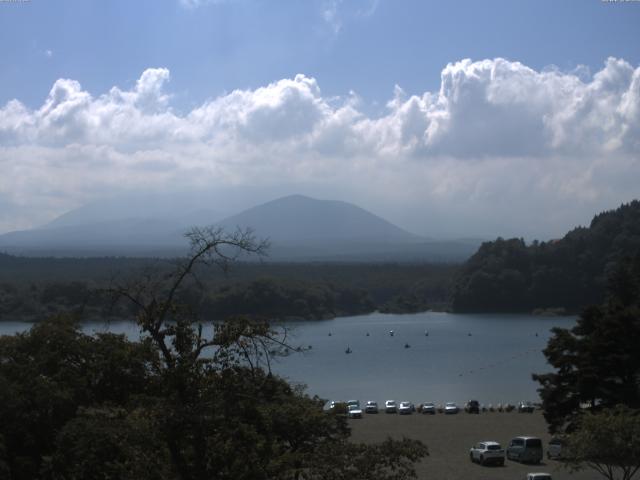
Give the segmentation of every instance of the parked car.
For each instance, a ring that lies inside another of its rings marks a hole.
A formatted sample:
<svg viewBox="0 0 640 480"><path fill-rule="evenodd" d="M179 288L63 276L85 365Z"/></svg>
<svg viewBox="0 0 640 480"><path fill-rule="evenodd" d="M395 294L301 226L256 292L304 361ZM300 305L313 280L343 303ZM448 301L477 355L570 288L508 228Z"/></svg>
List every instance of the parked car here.
<svg viewBox="0 0 640 480"><path fill-rule="evenodd" d="M415 409L412 403L407 401L403 401L399 403L398 413L402 415L405 414L411 414Z"/></svg>
<svg viewBox="0 0 640 480"><path fill-rule="evenodd" d="M349 400L348 399L347 404L348 407L354 405L360 407L360 403L359 400Z"/></svg>
<svg viewBox="0 0 640 480"><path fill-rule="evenodd" d="M549 442L547 450L547 458L551 459L554 458L556 459L561 458L562 454L563 444L564 443L561 439L557 438L552 438Z"/></svg>
<svg viewBox="0 0 640 480"><path fill-rule="evenodd" d="M365 407L365 413L369 413L370 414L375 413L376 415L379 411L377 402L373 401L367 401Z"/></svg>
<svg viewBox="0 0 640 480"><path fill-rule="evenodd" d="M552 480L551 474L547 473L528 473L526 479L527 480Z"/></svg>
<svg viewBox="0 0 640 480"><path fill-rule="evenodd" d="M388 413L397 413L397 406L395 401L393 400L387 400L385 403L385 412Z"/></svg>
<svg viewBox="0 0 640 480"><path fill-rule="evenodd" d="M480 412L480 405L478 401L476 400L469 400L465 405L465 411L468 413L472 413L479 414Z"/></svg>
<svg viewBox="0 0 640 480"><path fill-rule="evenodd" d="M362 418L362 413L363 413L359 405L351 404L349 405L348 406L348 417L351 418Z"/></svg>
<svg viewBox="0 0 640 480"><path fill-rule="evenodd" d="M509 459L521 462L534 463L540 463L543 457L542 439L536 437L522 436L513 438L510 442L506 450L506 457Z"/></svg>
<svg viewBox="0 0 640 480"><path fill-rule="evenodd" d="M434 403L429 402L425 402L422 406L422 414L428 414L435 415L436 411L436 407Z"/></svg>
<svg viewBox="0 0 640 480"><path fill-rule="evenodd" d="M492 441L483 441L478 443L470 449L470 460L473 462L477 462L483 465L493 464L504 465L505 457L505 451L498 442Z"/></svg>
<svg viewBox="0 0 640 480"><path fill-rule="evenodd" d="M518 404L518 412L523 413L533 413L535 409L534 405L529 401L523 401Z"/></svg>
<svg viewBox="0 0 640 480"><path fill-rule="evenodd" d="M444 413L447 414L457 414L459 411L459 409L455 402L447 402L445 405L444 409Z"/></svg>

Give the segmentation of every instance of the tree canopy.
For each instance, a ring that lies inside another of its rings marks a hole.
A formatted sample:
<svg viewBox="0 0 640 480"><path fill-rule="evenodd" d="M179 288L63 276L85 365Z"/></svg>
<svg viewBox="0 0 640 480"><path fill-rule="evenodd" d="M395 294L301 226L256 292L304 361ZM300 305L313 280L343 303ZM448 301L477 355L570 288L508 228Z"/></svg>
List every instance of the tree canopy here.
<svg viewBox="0 0 640 480"><path fill-rule="evenodd" d="M215 264L225 269L238 251L260 253L265 245L255 240L249 231L227 234L221 230L203 229L191 233L192 253L169 274L150 275L122 285L114 284L110 293L129 302L142 334L140 341L128 341L124 336L111 334L85 335L74 317L62 316L45 320L26 333L0 338L0 473L9 480L36 479L235 479L314 479L373 478L396 480L415 478L413 463L428 454L425 445L415 440L388 440L379 446L351 443L346 417L323 412L323 400L310 396L270 372L270 356L291 348L280 332L261 319L236 316L215 324L203 325L181 292L198 278L193 277L195 266Z"/></svg>
<svg viewBox="0 0 640 480"><path fill-rule="evenodd" d="M640 201L635 200L616 209L596 215L588 228L580 227L569 232L562 239L545 242L535 241L528 245L521 239L498 239L493 242L486 242L463 266L456 280L453 292L452 307L455 311L468 312L530 311L536 309L560 308L572 312L577 312L588 305L601 303L605 297L607 276L619 261L640 251Z"/></svg>
<svg viewBox="0 0 640 480"><path fill-rule="evenodd" d="M619 405L618 407L601 411L596 414L588 413L582 416L576 430L567 436L562 458L571 469L590 468L609 480L631 480L640 469L640 410L633 410Z"/></svg>
<svg viewBox="0 0 640 480"><path fill-rule="evenodd" d="M640 336L640 255L621 261L610 275L608 299L601 305L586 308L572 329L555 328L544 353L549 363L555 368L555 372L532 375L541 385L539 390L543 403L544 414L552 431L571 430L584 410L596 411L621 404L631 408L640 408L640 352L637 341Z"/></svg>

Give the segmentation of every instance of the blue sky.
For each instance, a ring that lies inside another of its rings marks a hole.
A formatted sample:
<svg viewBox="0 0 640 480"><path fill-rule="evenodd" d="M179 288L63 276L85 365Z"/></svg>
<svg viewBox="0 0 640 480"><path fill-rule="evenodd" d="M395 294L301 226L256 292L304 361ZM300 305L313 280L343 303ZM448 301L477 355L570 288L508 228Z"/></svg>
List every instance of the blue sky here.
<svg viewBox="0 0 640 480"><path fill-rule="evenodd" d="M396 83L410 94L438 89L441 69L450 62L465 58L478 59L501 57L516 60L538 70L552 64L566 71L583 64L596 71L608 56L623 58L636 66L640 61L640 5L632 3L608 3L597 0L537 1L390 1L236 0L202 1L200 7L187 7L178 0L33 1L0 5L0 39L5 47L1 53L0 104L15 97L34 107L42 102L53 82L59 78L75 78L89 91L102 92L114 85L129 87L147 67L167 67L171 72L176 105L186 108L236 88L254 88L301 72L317 79L325 95L342 95L352 89L368 101L386 102Z"/></svg>
<svg viewBox="0 0 640 480"><path fill-rule="evenodd" d="M576 224L586 224L594 213L640 196L640 2L604 2L599 0L446 2L383 0L222 0L32 1L0 2L0 169L0 232L37 226L85 203L142 191L157 192L237 189L246 192L247 204L294 193L353 201L417 233L435 236L558 236Z"/></svg>

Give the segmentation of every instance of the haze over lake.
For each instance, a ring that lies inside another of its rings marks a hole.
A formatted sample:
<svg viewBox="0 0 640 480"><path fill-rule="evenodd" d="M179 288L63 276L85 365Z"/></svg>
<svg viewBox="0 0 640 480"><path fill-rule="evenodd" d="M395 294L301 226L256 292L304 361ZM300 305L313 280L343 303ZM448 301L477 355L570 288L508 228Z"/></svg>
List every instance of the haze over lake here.
<svg viewBox="0 0 640 480"><path fill-rule="evenodd" d="M575 317L544 317L528 315L494 314L456 314L425 312L426 313L396 315L379 313L321 321L287 322L291 345L312 346L311 350L279 359L273 366L274 370L294 383L305 383L309 393L329 399L374 399L381 402L387 399L437 402L455 401L461 404L472 397L482 403L515 402L522 400L538 400L537 384L531 380L531 373L544 373L550 369L542 353L550 336L550 329L555 326L569 328L575 323ZM137 338L137 326L130 322L113 322L107 326L102 322L87 322L83 328L86 333L109 330ZM31 324L20 322L1 322L0 333L9 334L28 329ZM351 354L344 353L349 346Z"/></svg>

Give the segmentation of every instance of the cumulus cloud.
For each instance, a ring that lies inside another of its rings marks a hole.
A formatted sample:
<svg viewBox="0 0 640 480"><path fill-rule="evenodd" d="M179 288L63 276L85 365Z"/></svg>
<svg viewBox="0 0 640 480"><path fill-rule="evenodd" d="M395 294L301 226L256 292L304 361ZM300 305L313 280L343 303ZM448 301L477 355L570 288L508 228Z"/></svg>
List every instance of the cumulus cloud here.
<svg viewBox="0 0 640 480"><path fill-rule="evenodd" d="M86 91L76 79L58 79L40 108L31 109L15 99L0 108L0 165L5 173L0 180L0 204L5 205L0 230L31 226L95 197L109 193L145 189L213 188L217 185L288 185L293 192L301 185L364 204L421 233L496 233L523 232L525 226L539 232L558 232L598 210L640 195L640 69L621 59L609 58L598 72L588 76L582 71L564 72L550 67L539 72L519 63L499 58L473 62L467 59L443 67L440 90L409 96L397 85L383 115L374 118L363 113L357 95L352 92L339 99L325 97L315 79L302 74L251 90L237 90L210 100L182 115L171 109L170 72L164 68L147 68L129 91L115 87L97 96Z"/></svg>

